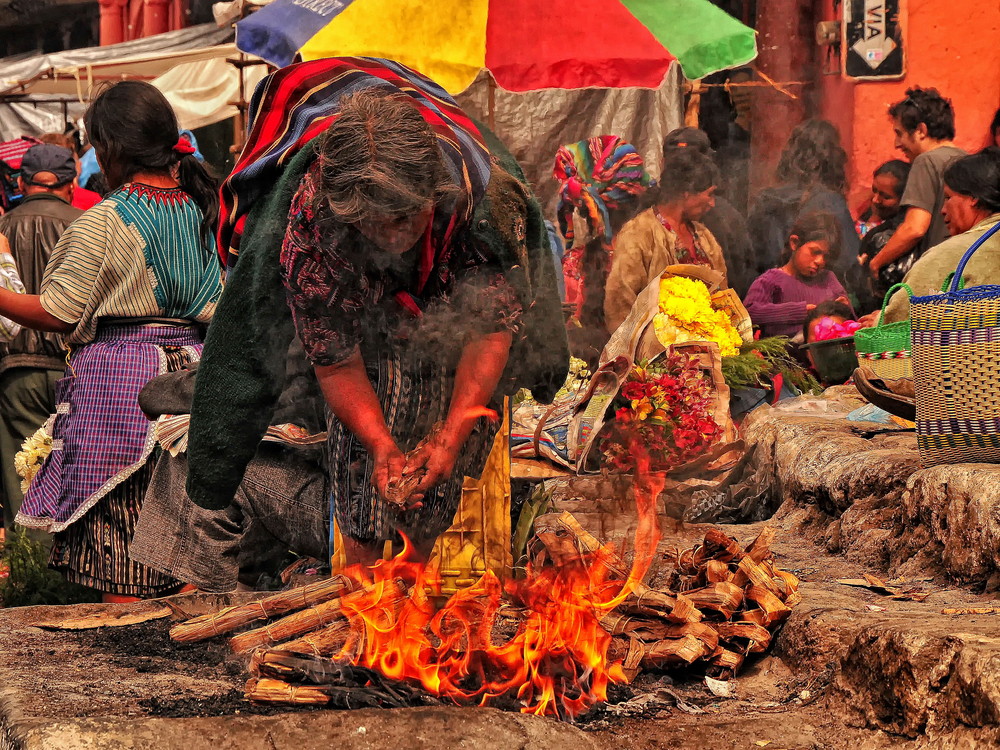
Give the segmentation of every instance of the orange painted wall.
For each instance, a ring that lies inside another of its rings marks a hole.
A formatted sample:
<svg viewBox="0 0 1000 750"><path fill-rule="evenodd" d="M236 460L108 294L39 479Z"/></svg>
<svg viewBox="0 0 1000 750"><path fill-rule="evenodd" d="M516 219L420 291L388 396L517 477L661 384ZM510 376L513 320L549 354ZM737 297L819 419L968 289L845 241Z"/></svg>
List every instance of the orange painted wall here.
<svg viewBox="0 0 1000 750"><path fill-rule="evenodd" d="M841 131L850 159L850 205L854 208L868 196L871 172L882 162L900 155L894 151L892 131L886 112L889 105L903 97L906 88L917 85L937 88L952 101L956 111L957 146L976 151L986 145L988 125L1000 104L1000 5L997 0L902 0L907 75L899 82L853 82L838 76L822 76L819 81L819 115L834 122ZM834 18L830 0L822 0L821 18Z"/></svg>

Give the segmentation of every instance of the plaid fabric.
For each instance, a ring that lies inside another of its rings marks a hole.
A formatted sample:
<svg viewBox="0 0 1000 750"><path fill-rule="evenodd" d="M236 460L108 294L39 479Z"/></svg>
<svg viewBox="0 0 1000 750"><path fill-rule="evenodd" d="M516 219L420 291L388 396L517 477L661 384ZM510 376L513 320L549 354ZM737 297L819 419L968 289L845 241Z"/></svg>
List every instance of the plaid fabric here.
<svg viewBox="0 0 1000 750"><path fill-rule="evenodd" d="M142 507L144 498L152 473L153 463L150 459L94 506L78 521L65 530L56 534L50 557L50 566L62 572L68 581L107 593L127 596L152 597L170 593L181 586L182 582L136 562L126 552Z"/></svg>
<svg viewBox="0 0 1000 750"><path fill-rule="evenodd" d="M166 350L186 349L192 358L197 359L201 350L200 339L194 329L159 326L117 325L101 327L94 342L72 353L66 375L57 385L52 452L35 477L18 513L17 524L60 532L79 519L97 502L141 467L154 448L153 426L142 413L137 402L139 390L153 377L167 371Z"/></svg>
<svg viewBox="0 0 1000 750"><path fill-rule="evenodd" d="M254 203L273 188L286 164L306 144L326 129L337 118L339 98L366 89L377 89L404 94L413 98L424 118L435 132L453 179L463 190L467 200L454 212L459 223L467 223L475 204L483 194L490 175L489 152L477 127L446 91L429 79L398 63L383 59L343 57L318 60L291 65L272 73L259 84L250 102L247 142L230 176L222 185L218 248L225 265L231 268L235 263L247 216Z"/></svg>

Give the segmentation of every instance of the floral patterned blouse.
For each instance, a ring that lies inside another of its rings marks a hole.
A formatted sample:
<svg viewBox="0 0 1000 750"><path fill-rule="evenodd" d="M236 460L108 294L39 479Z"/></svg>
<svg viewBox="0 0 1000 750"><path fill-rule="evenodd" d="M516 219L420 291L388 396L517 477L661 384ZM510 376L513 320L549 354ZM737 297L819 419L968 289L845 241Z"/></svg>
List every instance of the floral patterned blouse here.
<svg viewBox="0 0 1000 750"><path fill-rule="evenodd" d="M469 335L518 330L521 309L518 294L504 276L497 259L467 239L467 233L453 227L451 215L438 209L425 237L416 248L396 257L381 251L354 228L317 214L316 195L319 177L318 161L307 171L291 203L288 222L280 256L282 277L298 335L311 362L320 366L336 364L352 356L369 336L391 336L403 339L418 338L426 333L454 349L460 348Z"/></svg>

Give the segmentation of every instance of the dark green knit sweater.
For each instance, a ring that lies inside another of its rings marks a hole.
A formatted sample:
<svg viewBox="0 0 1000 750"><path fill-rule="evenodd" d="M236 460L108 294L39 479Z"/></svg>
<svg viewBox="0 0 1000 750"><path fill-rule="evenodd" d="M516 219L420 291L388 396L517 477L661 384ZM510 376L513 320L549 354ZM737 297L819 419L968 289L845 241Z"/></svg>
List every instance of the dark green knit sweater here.
<svg viewBox="0 0 1000 750"><path fill-rule="evenodd" d="M249 212L237 262L230 273L207 337L195 387L189 439L188 494L197 505L211 510L228 507L271 419L285 376L285 356L295 331L280 274L279 256L292 198L315 153L309 143L288 164L274 188ZM516 161L491 132L480 126L495 162L486 196L479 202L468 230L472 240L491 247L522 299L524 332L514 343L501 387L508 394L528 387L538 401L549 402L566 378L569 356L554 267L541 211Z"/></svg>

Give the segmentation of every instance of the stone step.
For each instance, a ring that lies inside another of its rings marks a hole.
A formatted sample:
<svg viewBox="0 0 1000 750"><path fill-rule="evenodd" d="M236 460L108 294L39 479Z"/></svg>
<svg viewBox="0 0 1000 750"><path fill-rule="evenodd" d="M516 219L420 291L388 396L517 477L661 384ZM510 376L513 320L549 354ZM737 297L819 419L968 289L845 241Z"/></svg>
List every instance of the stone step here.
<svg viewBox="0 0 1000 750"><path fill-rule="evenodd" d="M896 575L917 574L942 574L970 586L998 588L1000 576L1000 465L968 464L922 468L913 432L871 423L854 423L822 416L801 416L763 407L751 413L744 424L744 436L763 475L771 479L774 520L822 542L829 552L841 552L849 559Z"/></svg>

